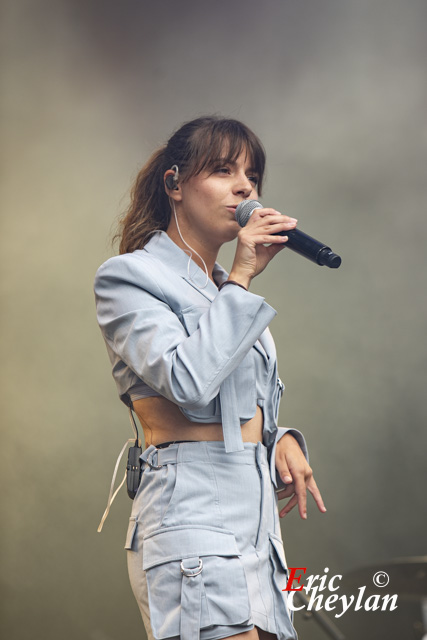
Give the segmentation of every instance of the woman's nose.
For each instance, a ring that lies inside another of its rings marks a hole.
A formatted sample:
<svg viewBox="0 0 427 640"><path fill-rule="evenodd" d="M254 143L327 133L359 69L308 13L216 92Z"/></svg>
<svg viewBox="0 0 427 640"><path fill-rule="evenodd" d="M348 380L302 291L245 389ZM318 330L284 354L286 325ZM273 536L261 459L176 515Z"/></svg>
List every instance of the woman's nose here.
<svg viewBox="0 0 427 640"><path fill-rule="evenodd" d="M249 197L255 185L250 181L246 175L242 176L239 176L235 183L233 190L235 194L243 195L245 199Z"/></svg>

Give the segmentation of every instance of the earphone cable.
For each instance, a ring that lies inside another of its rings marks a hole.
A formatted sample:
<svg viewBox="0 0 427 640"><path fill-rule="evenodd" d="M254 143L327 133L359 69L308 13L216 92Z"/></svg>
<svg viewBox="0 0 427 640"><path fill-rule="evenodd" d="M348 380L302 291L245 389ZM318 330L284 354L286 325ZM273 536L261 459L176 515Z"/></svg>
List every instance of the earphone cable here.
<svg viewBox="0 0 427 640"><path fill-rule="evenodd" d="M198 252L189 245L184 239L182 235L178 221L174 202L172 198L169 198L172 210L173 210L175 220L177 228L180 238L186 247L190 250L189 252L185 251L187 253L189 253L189 258L187 266L187 271L190 281L201 289L203 289L208 285L209 279L209 275L206 263ZM191 276L190 269L191 262L193 255L193 251L197 255L202 262L206 277L206 281L204 285L198 286Z"/></svg>

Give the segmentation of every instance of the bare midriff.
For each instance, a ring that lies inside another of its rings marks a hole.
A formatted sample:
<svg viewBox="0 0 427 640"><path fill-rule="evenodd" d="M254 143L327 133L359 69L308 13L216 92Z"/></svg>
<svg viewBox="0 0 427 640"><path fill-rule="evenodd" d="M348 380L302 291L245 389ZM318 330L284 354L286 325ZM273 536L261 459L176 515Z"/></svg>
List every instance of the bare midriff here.
<svg viewBox="0 0 427 640"><path fill-rule="evenodd" d="M146 447L151 444L156 445L166 442L183 440L194 441L223 441L222 423L199 423L188 420L174 403L162 397L150 397L133 401L133 407L143 428ZM241 426L243 441L256 443L262 440L263 416L261 408L257 407L255 416Z"/></svg>

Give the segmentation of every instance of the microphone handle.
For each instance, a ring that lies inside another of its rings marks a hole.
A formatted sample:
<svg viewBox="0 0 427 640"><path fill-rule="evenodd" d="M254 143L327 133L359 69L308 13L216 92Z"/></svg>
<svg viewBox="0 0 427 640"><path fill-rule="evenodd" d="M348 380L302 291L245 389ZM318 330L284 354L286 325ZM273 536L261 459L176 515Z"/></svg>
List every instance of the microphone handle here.
<svg viewBox="0 0 427 640"><path fill-rule="evenodd" d="M327 246L308 235L298 229L292 229L292 230L280 232L274 235L288 235L288 240L285 246L321 266L325 265L331 268L338 268L341 264L341 258L336 254Z"/></svg>

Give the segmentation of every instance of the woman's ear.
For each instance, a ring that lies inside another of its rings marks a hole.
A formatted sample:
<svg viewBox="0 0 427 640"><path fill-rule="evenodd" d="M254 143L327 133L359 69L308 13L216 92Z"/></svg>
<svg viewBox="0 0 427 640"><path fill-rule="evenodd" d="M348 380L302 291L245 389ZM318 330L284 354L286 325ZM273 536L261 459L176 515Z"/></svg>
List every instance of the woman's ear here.
<svg viewBox="0 0 427 640"><path fill-rule="evenodd" d="M177 165L173 165L172 167L165 172L164 176L165 190L168 195L176 200L181 198L176 197L181 191L179 184L179 170Z"/></svg>

